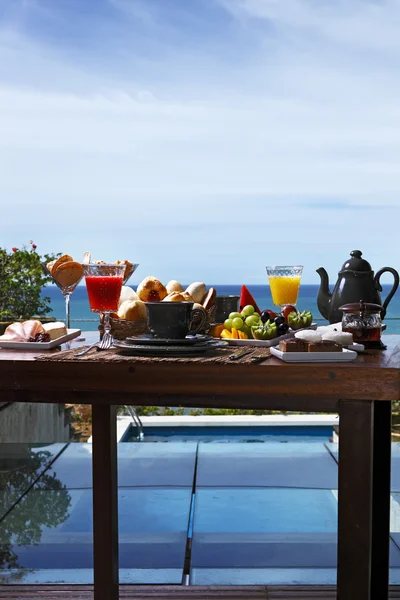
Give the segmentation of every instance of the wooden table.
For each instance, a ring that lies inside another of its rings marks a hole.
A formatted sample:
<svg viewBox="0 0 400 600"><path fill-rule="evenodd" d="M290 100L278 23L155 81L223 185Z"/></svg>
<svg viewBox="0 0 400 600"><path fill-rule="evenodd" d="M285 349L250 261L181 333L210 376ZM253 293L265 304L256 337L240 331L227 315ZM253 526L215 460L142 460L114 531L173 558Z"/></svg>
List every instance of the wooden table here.
<svg viewBox="0 0 400 600"><path fill-rule="evenodd" d="M360 355L354 363L306 364L286 364L277 359L271 359L260 364L245 365L238 362L227 365L190 363L140 362L123 363L73 362L43 362L35 360L35 353L0 350L0 402L92 403L93 436L94 587L96 600L116 600L118 596L118 536L116 422L117 405L127 404L146 405L179 405L189 407L220 407L315 412L338 412L340 421L338 516L338 556L337 599L342 600L385 600L388 596L391 434L391 401L400 401L400 336L383 336L388 349Z"/></svg>

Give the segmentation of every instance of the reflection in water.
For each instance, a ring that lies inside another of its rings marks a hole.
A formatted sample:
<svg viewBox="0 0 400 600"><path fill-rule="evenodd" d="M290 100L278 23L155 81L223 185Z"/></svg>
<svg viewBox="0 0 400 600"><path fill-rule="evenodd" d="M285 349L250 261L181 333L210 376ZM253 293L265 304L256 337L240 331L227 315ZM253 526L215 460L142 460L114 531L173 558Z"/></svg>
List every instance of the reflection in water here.
<svg viewBox="0 0 400 600"><path fill-rule="evenodd" d="M42 527L55 527L63 523L69 516L68 510L71 503L71 497L62 482L56 478L55 473L41 475L40 479L35 483L40 474L52 460L54 455L47 450L37 449L27 444L1 444L0 449L0 497L3 501L0 509L5 508L0 514L0 570L12 570L13 573L0 575L0 583L9 583L20 580L27 571L19 564L18 556L14 550L14 546L34 546L40 543L42 532ZM44 490L49 493L36 493ZM31 492L27 491L34 484Z"/></svg>

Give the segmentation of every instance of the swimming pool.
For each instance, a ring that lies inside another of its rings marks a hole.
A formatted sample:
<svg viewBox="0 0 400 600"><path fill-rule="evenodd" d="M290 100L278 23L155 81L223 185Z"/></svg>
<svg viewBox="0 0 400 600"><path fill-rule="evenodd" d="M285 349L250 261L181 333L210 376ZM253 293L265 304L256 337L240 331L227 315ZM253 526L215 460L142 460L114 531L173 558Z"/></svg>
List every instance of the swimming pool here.
<svg viewBox="0 0 400 600"><path fill-rule="evenodd" d="M195 441L219 443L264 443L272 441L285 443L294 442L329 442L333 436L333 425L328 425L311 426L303 425L279 426L273 425L257 426L253 425L195 426L178 425L174 426L155 426L143 424L143 442L191 442ZM120 438L120 442L138 442L139 429L131 423Z"/></svg>

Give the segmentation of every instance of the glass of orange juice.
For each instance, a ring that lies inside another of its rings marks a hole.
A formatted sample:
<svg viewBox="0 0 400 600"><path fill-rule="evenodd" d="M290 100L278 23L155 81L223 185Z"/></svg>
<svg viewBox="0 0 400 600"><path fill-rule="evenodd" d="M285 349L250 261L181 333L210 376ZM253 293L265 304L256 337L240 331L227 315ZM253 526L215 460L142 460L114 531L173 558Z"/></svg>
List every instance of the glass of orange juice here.
<svg viewBox="0 0 400 600"><path fill-rule="evenodd" d="M289 304L295 306L297 302L303 266L298 265L296 266L266 266L273 303L276 306L283 306Z"/></svg>

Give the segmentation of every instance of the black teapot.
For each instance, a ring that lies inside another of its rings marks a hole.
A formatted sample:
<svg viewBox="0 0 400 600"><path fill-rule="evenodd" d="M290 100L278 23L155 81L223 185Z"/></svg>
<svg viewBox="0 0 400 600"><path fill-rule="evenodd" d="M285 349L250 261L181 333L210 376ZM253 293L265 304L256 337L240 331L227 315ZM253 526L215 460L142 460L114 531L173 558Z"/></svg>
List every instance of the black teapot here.
<svg viewBox="0 0 400 600"><path fill-rule="evenodd" d="M317 298L317 304L321 315L331 323L336 323L342 321L342 312L339 307L362 300L367 303L382 305L381 318L385 317L387 306L395 293L399 285L399 273L394 269L389 267L385 267L379 270L375 276L370 264L366 260L362 258L362 252L358 250L353 250L350 254L352 258L348 259L343 265L339 273L339 277L331 294L329 288L329 278L325 269L321 266L317 271L321 278L321 283ZM388 272L392 273L394 280L392 288L384 302L382 303L380 293L382 289L379 279L384 272Z"/></svg>

